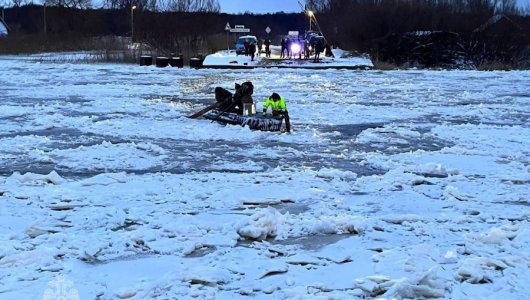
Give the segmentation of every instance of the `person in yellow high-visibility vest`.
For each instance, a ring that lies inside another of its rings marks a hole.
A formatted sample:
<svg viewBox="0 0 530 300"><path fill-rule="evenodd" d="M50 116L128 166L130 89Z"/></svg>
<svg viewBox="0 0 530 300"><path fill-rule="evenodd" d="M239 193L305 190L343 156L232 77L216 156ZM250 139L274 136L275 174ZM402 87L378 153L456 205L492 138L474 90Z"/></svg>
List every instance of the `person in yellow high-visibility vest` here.
<svg viewBox="0 0 530 300"><path fill-rule="evenodd" d="M284 117L286 122L286 126L287 132L290 132L290 121L287 109L286 108L285 99L278 94L274 92L271 96L266 99L264 104L263 107L263 114L266 114L268 107L271 107L273 115L274 116L280 116L280 115Z"/></svg>
<svg viewBox="0 0 530 300"><path fill-rule="evenodd" d="M280 97L280 95L274 92L271 96L266 99L264 104L263 107L263 113L267 112L268 107L271 107L273 115L277 115L286 113L287 112L284 97Z"/></svg>

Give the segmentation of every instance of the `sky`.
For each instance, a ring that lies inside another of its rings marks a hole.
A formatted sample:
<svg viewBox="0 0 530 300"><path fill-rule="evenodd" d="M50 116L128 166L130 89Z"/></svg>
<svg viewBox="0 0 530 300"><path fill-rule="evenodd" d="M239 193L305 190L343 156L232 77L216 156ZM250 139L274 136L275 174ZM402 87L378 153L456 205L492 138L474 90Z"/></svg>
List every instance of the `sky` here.
<svg viewBox="0 0 530 300"><path fill-rule="evenodd" d="M272 0L260 1L238 0L219 0L221 7L221 12L232 13L239 13L250 12L259 14L264 13L272 13L280 11L289 12L300 12L301 8L297 0ZM305 3L305 1L300 1L301 3Z"/></svg>
<svg viewBox="0 0 530 300"><path fill-rule="evenodd" d="M221 12L232 13L240 13L249 12L259 14L268 13L272 13L280 11L289 12L300 12L301 8L297 0L272 0L260 1L238 0L219 0L221 7ZM517 2L520 6L525 7L530 6L530 0L517 0ZM305 1L301 0L300 3L305 3Z"/></svg>

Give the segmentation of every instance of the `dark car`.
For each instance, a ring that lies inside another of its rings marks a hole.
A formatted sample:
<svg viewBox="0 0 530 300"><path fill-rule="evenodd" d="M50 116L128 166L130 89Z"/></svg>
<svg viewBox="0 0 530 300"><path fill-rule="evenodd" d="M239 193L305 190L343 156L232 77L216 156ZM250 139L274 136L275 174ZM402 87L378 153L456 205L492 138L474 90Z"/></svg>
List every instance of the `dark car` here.
<svg viewBox="0 0 530 300"><path fill-rule="evenodd" d="M307 31L304 38L313 48L318 44L319 44L323 47L325 43L325 41L324 37L320 31Z"/></svg>
<svg viewBox="0 0 530 300"><path fill-rule="evenodd" d="M248 36L242 36L238 38L235 48L236 48L236 54L245 54L245 51L244 44L247 39L249 42L250 43L254 43L257 47L257 40L256 36L246 35Z"/></svg>

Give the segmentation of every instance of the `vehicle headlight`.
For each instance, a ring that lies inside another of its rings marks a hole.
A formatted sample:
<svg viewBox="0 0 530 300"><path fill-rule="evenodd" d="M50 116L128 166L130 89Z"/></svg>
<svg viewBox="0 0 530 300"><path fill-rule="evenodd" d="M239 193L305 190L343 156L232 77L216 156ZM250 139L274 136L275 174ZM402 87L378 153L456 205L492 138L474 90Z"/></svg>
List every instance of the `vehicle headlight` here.
<svg viewBox="0 0 530 300"><path fill-rule="evenodd" d="M301 46L299 44L295 43L291 45L291 51L293 54L297 54L300 53L301 49Z"/></svg>

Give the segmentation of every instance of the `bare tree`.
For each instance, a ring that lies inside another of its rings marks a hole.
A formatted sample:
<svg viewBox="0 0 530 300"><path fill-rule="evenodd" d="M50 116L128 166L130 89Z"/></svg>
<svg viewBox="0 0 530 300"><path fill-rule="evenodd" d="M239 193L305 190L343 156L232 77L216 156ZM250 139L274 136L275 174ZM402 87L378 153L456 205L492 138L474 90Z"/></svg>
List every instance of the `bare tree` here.
<svg viewBox="0 0 530 300"><path fill-rule="evenodd" d="M145 5L144 9L146 10L153 11L157 11L158 9L157 5L158 1L156 0L147 0L145 4Z"/></svg>
<svg viewBox="0 0 530 300"><path fill-rule="evenodd" d="M467 0L467 4L469 12L480 13L486 13L492 15L493 13L493 6L490 0Z"/></svg>
<svg viewBox="0 0 530 300"><path fill-rule="evenodd" d="M305 9L319 12L323 12L329 10L331 5L332 0L306 0L305 3Z"/></svg>
<svg viewBox="0 0 530 300"><path fill-rule="evenodd" d="M519 13L519 11L517 5L516 0L494 0L494 6L497 13L507 14L514 15Z"/></svg>
<svg viewBox="0 0 530 300"><path fill-rule="evenodd" d="M71 8L78 8L82 9L91 8L92 6L92 1L90 0L43 0L44 4L48 6L66 7Z"/></svg>
<svg viewBox="0 0 530 300"><path fill-rule="evenodd" d="M218 0L168 0L164 3L160 3L160 9L165 11L184 12L212 12L216 13L220 12L220 5Z"/></svg>
<svg viewBox="0 0 530 300"><path fill-rule="evenodd" d="M104 0L104 5L102 5L106 8L115 9L122 9L129 8L133 6L136 6L138 10L143 10L148 8L152 6L153 1L154 1L156 7L156 0L109 0Z"/></svg>
<svg viewBox="0 0 530 300"><path fill-rule="evenodd" d="M28 1L26 0L11 0L12 5L15 7L19 7L28 3Z"/></svg>
<svg viewBox="0 0 530 300"><path fill-rule="evenodd" d="M114 9L119 7L118 1L119 2L121 1L117 0L104 0L103 3L103 7L105 8Z"/></svg>
<svg viewBox="0 0 530 300"><path fill-rule="evenodd" d="M528 3L520 9L521 14L523 15L530 16L530 2Z"/></svg>
<svg viewBox="0 0 530 300"><path fill-rule="evenodd" d="M120 9L136 6L140 10L183 12L212 12L216 13L220 12L220 5L218 0L105 0L103 5L105 8ZM64 0L54 0L57 1L66 1Z"/></svg>

